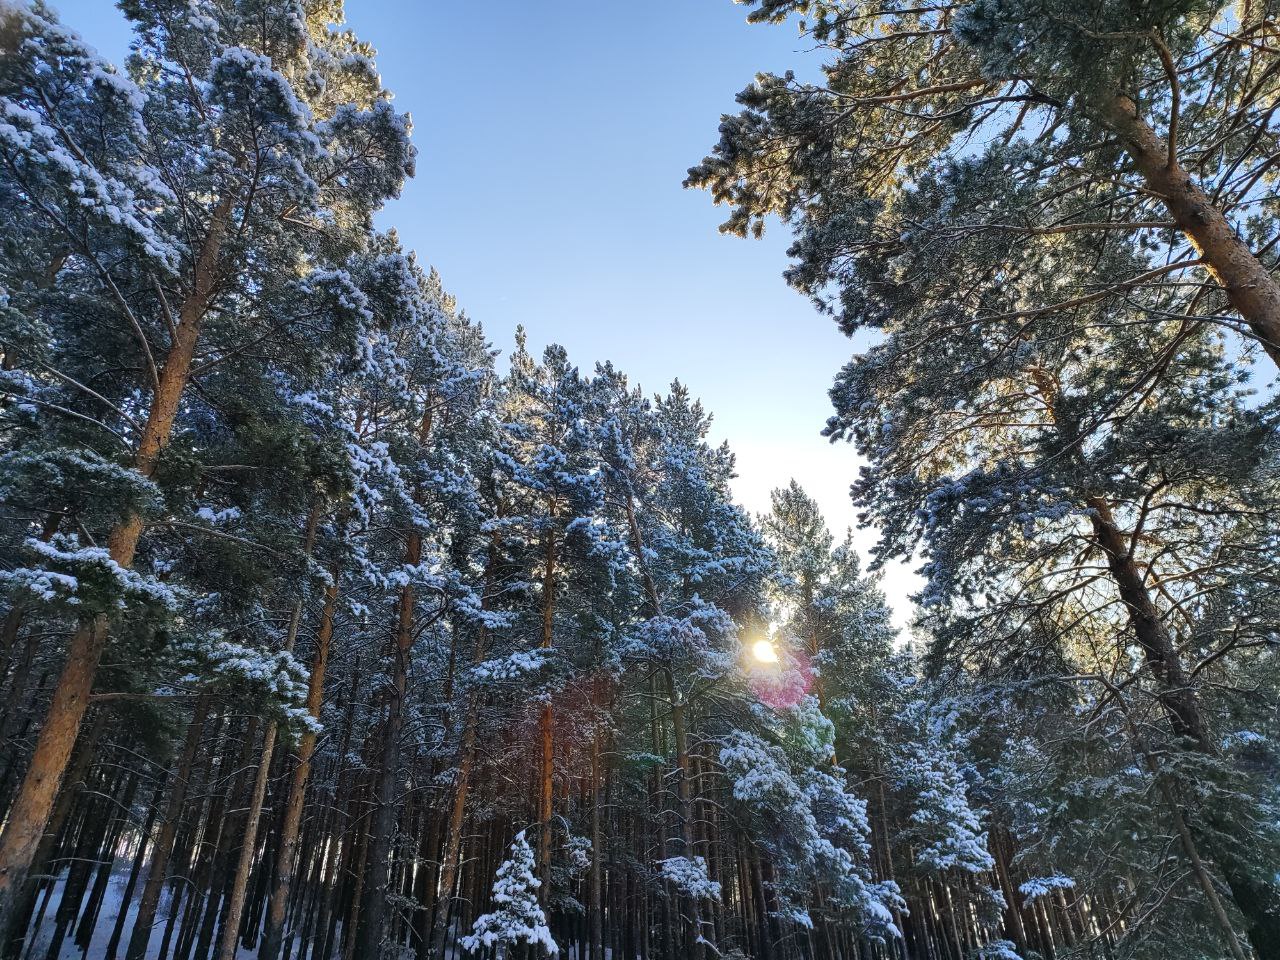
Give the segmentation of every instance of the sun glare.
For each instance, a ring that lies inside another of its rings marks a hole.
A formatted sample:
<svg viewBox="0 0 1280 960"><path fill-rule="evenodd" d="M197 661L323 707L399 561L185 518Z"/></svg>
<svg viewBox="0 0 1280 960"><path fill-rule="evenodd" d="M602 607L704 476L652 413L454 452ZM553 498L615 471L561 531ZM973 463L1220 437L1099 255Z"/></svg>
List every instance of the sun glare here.
<svg viewBox="0 0 1280 960"><path fill-rule="evenodd" d="M760 639L753 644L752 653L756 661L763 663L777 663L779 659L777 652L772 643L766 639Z"/></svg>

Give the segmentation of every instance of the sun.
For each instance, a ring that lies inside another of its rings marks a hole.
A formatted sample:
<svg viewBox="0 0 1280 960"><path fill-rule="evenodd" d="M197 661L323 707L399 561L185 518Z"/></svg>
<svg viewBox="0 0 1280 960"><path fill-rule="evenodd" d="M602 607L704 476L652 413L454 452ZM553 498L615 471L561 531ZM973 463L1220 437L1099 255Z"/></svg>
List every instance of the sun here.
<svg viewBox="0 0 1280 960"><path fill-rule="evenodd" d="M756 661L762 663L777 663L779 659L777 651L771 642L767 639L760 639L753 644L752 649L752 654Z"/></svg>

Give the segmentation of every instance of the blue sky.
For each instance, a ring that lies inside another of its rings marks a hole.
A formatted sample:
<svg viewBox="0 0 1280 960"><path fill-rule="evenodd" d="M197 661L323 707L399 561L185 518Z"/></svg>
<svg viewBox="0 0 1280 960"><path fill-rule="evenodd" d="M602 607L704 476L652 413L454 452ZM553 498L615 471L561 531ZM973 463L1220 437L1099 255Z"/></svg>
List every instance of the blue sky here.
<svg viewBox="0 0 1280 960"><path fill-rule="evenodd" d="M830 445L818 435L829 411L826 389L853 346L782 281L787 238L781 229L756 242L718 235L722 214L705 193L681 190L684 172L712 147L720 114L734 109L733 97L759 70L812 72L817 62L792 27L746 25L746 9L727 0L584 0L465 2L434 0L346 0L348 25L377 48L379 69L399 108L412 113L419 156L417 176L380 220L441 272L446 286L500 348L509 349L517 323L528 329L532 347L559 341L585 370L607 358L652 393L679 377L715 415L716 439L728 439L738 456L737 497L753 512L767 509L769 490L795 477L821 504L834 530L855 523L846 490L858 467L852 447ZM110 0L50 0L66 23L117 63L127 53L128 28ZM901 624L913 578L897 566L887 572L885 584Z"/></svg>

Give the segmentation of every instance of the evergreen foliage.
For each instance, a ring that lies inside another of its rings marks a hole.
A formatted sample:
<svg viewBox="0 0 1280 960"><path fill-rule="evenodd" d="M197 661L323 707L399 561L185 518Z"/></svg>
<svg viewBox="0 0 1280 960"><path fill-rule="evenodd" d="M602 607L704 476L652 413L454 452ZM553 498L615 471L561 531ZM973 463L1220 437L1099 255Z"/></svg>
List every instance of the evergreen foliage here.
<svg viewBox="0 0 1280 960"><path fill-rule="evenodd" d="M916 627L923 678L890 664L879 683L894 712L887 751L854 740L848 749L904 801L913 862L935 871L995 872L978 924L1003 938L983 951L1043 949L1043 903L1089 903L1105 917L1063 931L1067 947L1120 947L1126 956L1280 956L1280 892L1275 885L1275 757L1257 723L1274 709L1273 565L1277 547L1275 363L1280 361L1274 246L1274 51L1253 39L1275 29L1272 4L969 1L937 5L750 0L753 22L795 22L825 57L820 83L764 73L739 95L740 114L722 118L718 143L687 179L731 209L724 231L758 235L774 214L794 233L786 279L850 334L871 332L869 343L836 374L828 436L852 440L867 459L852 496L880 533L875 559L922 557L926 584ZM1248 764L1233 754L1236 729L1258 750ZM1009 878L1011 865L1032 873L1021 887Z"/></svg>

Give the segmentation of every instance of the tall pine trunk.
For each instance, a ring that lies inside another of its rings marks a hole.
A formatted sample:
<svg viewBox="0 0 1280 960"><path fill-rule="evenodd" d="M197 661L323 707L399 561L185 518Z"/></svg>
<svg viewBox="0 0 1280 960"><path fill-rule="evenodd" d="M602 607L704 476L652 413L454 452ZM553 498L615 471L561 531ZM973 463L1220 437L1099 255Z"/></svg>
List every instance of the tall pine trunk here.
<svg viewBox="0 0 1280 960"><path fill-rule="evenodd" d="M602 771L601 736L599 728L599 712L600 708L599 675L593 679L593 706L597 713L591 746L591 851L589 885L589 912L590 960L604 960L603 947L603 913L602 848L604 843L601 820L601 789Z"/></svg>
<svg viewBox="0 0 1280 960"><path fill-rule="evenodd" d="M235 960L236 944L249 876L256 848L257 834L266 792L267 782L278 734L278 721L273 718L268 722L260 755L258 768L246 818L242 843L230 894L218 960ZM313 552L322 506L318 498L309 511L305 527L303 557L309 560ZM303 598L299 597L292 610L285 638L284 652L292 654L300 627L303 608Z"/></svg>
<svg viewBox="0 0 1280 960"><path fill-rule="evenodd" d="M549 699L541 711L539 722L539 746L538 815L540 826L537 854L538 875L541 882L538 892L539 901L545 906L549 899L551 879L551 838L553 807L554 765L553 712ZM546 538L542 584L542 625L541 648L548 651L553 645L556 580L557 540L555 531L549 531ZM550 513L554 518L554 507Z"/></svg>
<svg viewBox="0 0 1280 960"><path fill-rule="evenodd" d="M683 856L693 862L694 856L694 814L691 793L690 765L686 717L686 702L676 689L673 678L667 673L669 701L677 763L677 795ZM687 902L690 925L687 937L686 955L696 960L700 960L703 954L703 940L700 906L697 897L689 896Z"/></svg>
<svg viewBox="0 0 1280 960"><path fill-rule="evenodd" d="M260 953L261 960L275 960L279 955L290 890L299 858L299 842L303 808L318 734L309 728L301 736L298 748L298 759L291 778L279 843L275 882L272 890ZM340 562L335 562L331 570L331 580L325 591L308 688L307 712L314 721L318 721L323 705L324 687L339 596Z"/></svg>
<svg viewBox="0 0 1280 960"><path fill-rule="evenodd" d="M1182 662L1178 648L1148 590L1145 577L1133 555L1129 540L1117 525L1107 498L1097 494L1084 498L1089 509L1095 542L1106 558L1109 575L1127 611L1136 640L1159 686L1158 697L1167 715L1171 731L1193 750L1212 757L1216 752L1201 711L1200 701ZM1248 936L1260 960L1280 960L1280 896L1274 884L1256 876L1227 849L1213 849L1218 865L1246 922ZM1077 450L1075 429L1063 424L1059 417L1058 389L1048 372L1038 368L1031 373L1034 385L1068 447ZM1233 827L1224 824L1210 833L1230 836ZM1215 817L1214 811L1206 812L1211 824Z"/></svg>
<svg viewBox="0 0 1280 960"><path fill-rule="evenodd" d="M370 829L369 850L369 875L365 886L363 910L358 935L357 956L377 957L384 933L386 906L390 878L391 844L397 817L395 790L398 779L410 653L412 644L415 591L411 584L402 588L397 604L397 618L392 658L388 712L382 736L380 761L374 793L375 807ZM405 559L407 565L413 566L421 562L422 536L415 530L409 536Z"/></svg>
<svg viewBox="0 0 1280 960"><path fill-rule="evenodd" d="M81 725L108 634L109 618L103 613L81 624L72 635L66 658L25 777L10 811L0 843L0 938L8 930L37 847L44 830ZM168 444L188 382L203 318L216 288L219 259L234 200L230 194L216 206L195 265L193 287L182 305L170 348L158 380L134 459L134 468L147 479L154 474L161 453ZM131 568L143 527L143 517L133 514L114 527L107 541L110 559L124 569Z"/></svg>
<svg viewBox="0 0 1280 960"><path fill-rule="evenodd" d="M197 703L188 730L182 753L172 781L160 832L154 844L147 878L126 951L126 960L143 960L147 952L147 947L166 878L169 861L174 849L197 750L199 746L210 702L209 694L202 694Z"/></svg>
<svg viewBox="0 0 1280 960"><path fill-rule="evenodd" d="M1160 685L1160 700L1168 715L1172 731L1187 741L1197 751L1211 756L1216 753L1205 723L1198 698L1182 663L1177 648L1148 592L1143 575L1133 557L1126 538L1116 525L1108 502L1103 497L1091 497L1087 502L1093 513L1094 538L1106 556L1108 567L1122 601L1128 610L1135 636L1147 662ZM1209 844L1235 901L1245 920L1249 939L1260 960L1280 960L1280 900L1275 885L1257 877L1228 850ZM1230 832L1231 826L1219 824L1210 833ZM1213 810L1204 814L1213 821Z"/></svg>
<svg viewBox="0 0 1280 960"><path fill-rule="evenodd" d="M99 740L106 726L105 715L100 711L95 721L78 739L73 757L69 765L66 783L60 791L47 828L42 837L33 861L33 867L40 873L46 872L56 851L60 835L79 797L81 785L89 772ZM0 945L0 955L7 960L15 960L23 951L27 923L35 907L42 881L35 876L29 875L16 910L9 940Z"/></svg>
<svg viewBox="0 0 1280 960"><path fill-rule="evenodd" d="M435 908L435 921L432 937L434 956L439 960L444 959L448 936L449 910L457 880L466 811L474 764L480 705L479 692L473 687L468 693L459 763L441 857L438 890L440 901ZM497 584L499 558L499 534L496 529L491 535L487 555L481 604L482 614L491 611ZM478 631L473 660L478 664L487 655L489 632L482 618ZM496 515L503 515L500 506Z"/></svg>
<svg viewBox="0 0 1280 960"><path fill-rule="evenodd" d="M682 855L692 861L694 850L694 831L686 719L686 704L678 693L670 671L664 671L676 750L678 783L677 788L678 812L681 822ZM625 506L633 555L640 566L647 604L651 617L655 618L661 615L661 602L654 582L643 559L645 555L643 538L636 515L632 495L628 490ZM687 956L699 960L704 952L699 905L696 898L688 897L690 927L687 944Z"/></svg>
<svg viewBox="0 0 1280 960"><path fill-rule="evenodd" d="M128 911L149 847L149 840L167 784L167 780L161 780L157 785L149 806L147 815L138 833L138 845L114 921L110 938L104 952L102 960L115 960L122 938Z"/></svg>
<svg viewBox="0 0 1280 960"><path fill-rule="evenodd" d="M401 590L397 603L389 687L390 696L374 799L376 806L371 826L370 847L370 874L366 888L363 915L358 933L360 956L376 957L384 934L386 906L390 878L391 842L396 823L395 787L398 780L408 681L408 670L413 639L416 592L412 583L407 583ZM404 559L406 567L415 568L421 563L423 543L421 532L414 526L408 533ZM417 439L420 446L425 446L429 439L432 426L432 413L428 397L428 405L419 425ZM422 506L426 494L420 483L414 490L414 505Z"/></svg>
<svg viewBox="0 0 1280 960"><path fill-rule="evenodd" d="M1203 260L1208 271L1223 288L1230 303L1238 311L1273 362L1280 367L1280 288L1269 269L1258 259L1227 218L1177 160L1166 142L1139 116L1135 102L1124 95L1114 97L1103 109L1104 122L1116 133L1150 189L1159 198Z"/></svg>
<svg viewBox="0 0 1280 960"><path fill-rule="evenodd" d="M474 766L478 709L478 696L472 692L465 723L461 753L446 832L445 843L441 858L438 892L439 901L436 906L435 925L432 936L434 956L438 960L445 958L449 929L450 908L457 880L467 804Z"/></svg>

